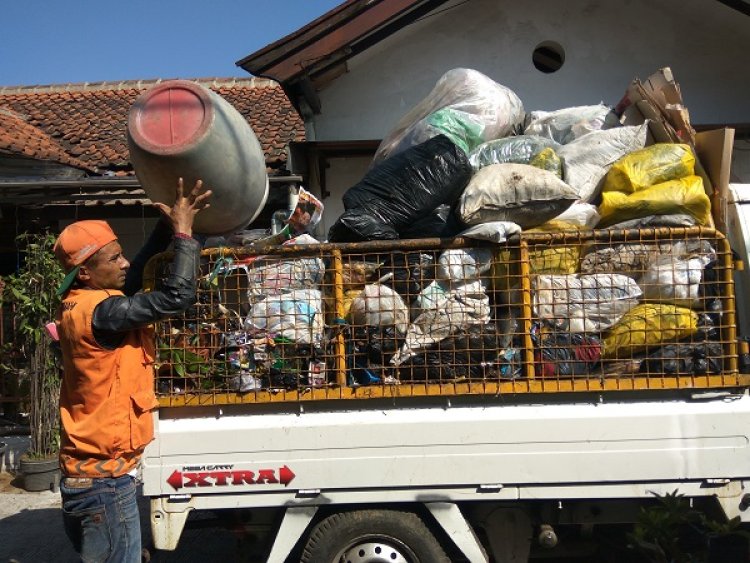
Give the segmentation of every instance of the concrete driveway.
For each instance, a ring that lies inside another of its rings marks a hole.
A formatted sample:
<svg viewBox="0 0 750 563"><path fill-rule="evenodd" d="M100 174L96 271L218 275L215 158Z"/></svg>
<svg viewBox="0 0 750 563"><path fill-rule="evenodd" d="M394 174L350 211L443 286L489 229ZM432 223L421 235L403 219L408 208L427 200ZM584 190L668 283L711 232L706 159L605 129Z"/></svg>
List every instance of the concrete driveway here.
<svg viewBox="0 0 750 563"><path fill-rule="evenodd" d="M0 476L0 563L73 563L80 561L64 533L60 511L60 495L50 491L33 493L24 491L18 487L20 479L4 471ZM242 534L235 533L207 522L203 523L199 520L189 520L188 525L182 536L177 550L173 552L152 552L151 562L244 562L259 562L263 560L257 553L259 548ZM150 529L148 523L148 503L141 499L141 517L145 544L150 544Z"/></svg>

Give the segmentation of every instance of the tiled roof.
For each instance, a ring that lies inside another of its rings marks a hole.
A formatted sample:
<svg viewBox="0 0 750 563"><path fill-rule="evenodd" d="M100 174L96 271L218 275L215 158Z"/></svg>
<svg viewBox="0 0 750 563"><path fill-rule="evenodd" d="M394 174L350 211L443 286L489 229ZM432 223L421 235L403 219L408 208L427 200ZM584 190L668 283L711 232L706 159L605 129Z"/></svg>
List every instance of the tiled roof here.
<svg viewBox="0 0 750 563"><path fill-rule="evenodd" d="M28 123L23 117L10 110L0 108L0 153L16 155L38 160L55 162L93 172L92 167L86 163L69 155L55 140L41 130Z"/></svg>
<svg viewBox="0 0 750 563"><path fill-rule="evenodd" d="M116 83L95 83L23 87L0 87L0 108L9 109L25 118L27 124L37 128L40 136L47 136L68 154L70 158L91 169L96 168L100 173L113 172L118 175L132 174L127 146L126 131L128 112L136 97L161 80L149 81L131 81ZM286 158L284 149L288 142L304 140L304 127L302 121L279 86L275 82L265 79L251 78L247 79L216 79L195 81L215 91L236 107L248 121L256 134L264 151L269 172L283 168ZM19 149L26 154L28 147L24 146ZM0 124L0 135L5 128Z"/></svg>

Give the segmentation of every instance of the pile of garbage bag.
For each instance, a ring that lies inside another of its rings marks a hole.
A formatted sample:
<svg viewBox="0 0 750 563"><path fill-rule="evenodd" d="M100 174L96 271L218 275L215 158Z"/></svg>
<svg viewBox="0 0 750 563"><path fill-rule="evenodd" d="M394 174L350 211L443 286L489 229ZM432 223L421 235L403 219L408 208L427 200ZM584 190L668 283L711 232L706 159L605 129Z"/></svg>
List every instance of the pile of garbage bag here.
<svg viewBox="0 0 750 563"><path fill-rule="evenodd" d="M342 279L332 277L331 256L314 253L318 241L297 229L286 245L308 245L309 255L267 255L217 260L202 280L205 323L199 319L165 338L163 373L184 380L184 365L201 374L218 358L224 367L213 374L227 389L243 392L265 388L331 385L330 373L342 365L331 359L343 351L347 385L475 379L517 379L524 375L523 363L530 361L540 378L604 377L642 374L694 375L720 372L722 351L717 329L725 321L717 250L708 239L684 234L644 240L612 235L611 240L587 236L593 229L620 230L712 226L711 207L689 143L652 143L648 122L623 126L620 115L605 104L526 112L516 93L475 70L458 68L446 72L428 95L393 127L381 144L367 173L343 195L344 211L328 229L328 242L386 241L462 237L486 241L457 248L411 246L398 250L344 257ZM519 245L496 246L521 232L532 236L523 256ZM195 340L187 347L184 334L213 334L211 343Z"/></svg>

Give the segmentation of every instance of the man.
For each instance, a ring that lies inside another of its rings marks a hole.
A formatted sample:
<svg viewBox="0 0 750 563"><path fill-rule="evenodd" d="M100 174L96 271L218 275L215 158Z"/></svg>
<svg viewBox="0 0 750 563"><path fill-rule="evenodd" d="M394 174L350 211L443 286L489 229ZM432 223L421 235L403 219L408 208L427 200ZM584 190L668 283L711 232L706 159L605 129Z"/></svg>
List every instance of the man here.
<svg viewBox="0 0 750 563"><path fill-rule="evenodd" d="M191 237L195 214L208 207L209 190L202 194L200 180L186 196L180 178L174 205L154 204L164 216L131 266L124 256L116 236L105 221L81 221L71 224L62 231L54 247L55 254L67 273L59 292L64 297L56 318L63 359L64 373L60 396L61 432L60 464L62 472L61 489L65 530L84 562L114 562L135 563L141 560L141 535L135 481L136 468L145 447L153 438L152 410L158 405L153 391L154 334L150 323L184 311L196 301L196 277L200 245ZM162 290L135 294L140 287L143 269L148 258L169 245L169 227L173 231L174 255L171 270Z"/></svg>

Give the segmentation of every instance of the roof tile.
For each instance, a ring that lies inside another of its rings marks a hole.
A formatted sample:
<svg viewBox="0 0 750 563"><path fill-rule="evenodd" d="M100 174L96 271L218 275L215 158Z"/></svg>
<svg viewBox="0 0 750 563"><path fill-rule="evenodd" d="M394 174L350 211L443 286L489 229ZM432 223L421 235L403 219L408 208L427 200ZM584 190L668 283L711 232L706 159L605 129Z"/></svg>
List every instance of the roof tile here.
<svg viewBox="0 0 750 563"><path fill-rule="evenodd" d="M6 154L21 155L47 161L52 161L86 170L93 173L95 168L72 156L46 133L29 122L21 115L7 108L0 107L0 152Z"/></svg>
<svg viewBox="0 0 750 563"><path fill-rule="evenodd" d="M129 109L138 95L162 80L150 81L129 81L117 83L76 84L24 87L0 87L0 115L16 115L14 122L0 118L0 150L7 152L13 139L14 152L22 152L26 146L38 147L42 137L50 148L46 151L37 151L36 158L47 159L55 150L56 160L89 170L96 168L101 172L114 171L121 175L123 166L129 161L126 136L126 126ZM240 79L224 79L196 80L200 84L211 88L235 107L246 119L256 134L266 157L267 168L274 170L283 168L286 160L285 145L290 140L304 141L304 124L278 84L270 80L254 78ZM21 135L22 125L35 130L34 134ZM132 174L132 167L128 166L126 172ZM10 110L3 114L2 107Z"/></svg>

